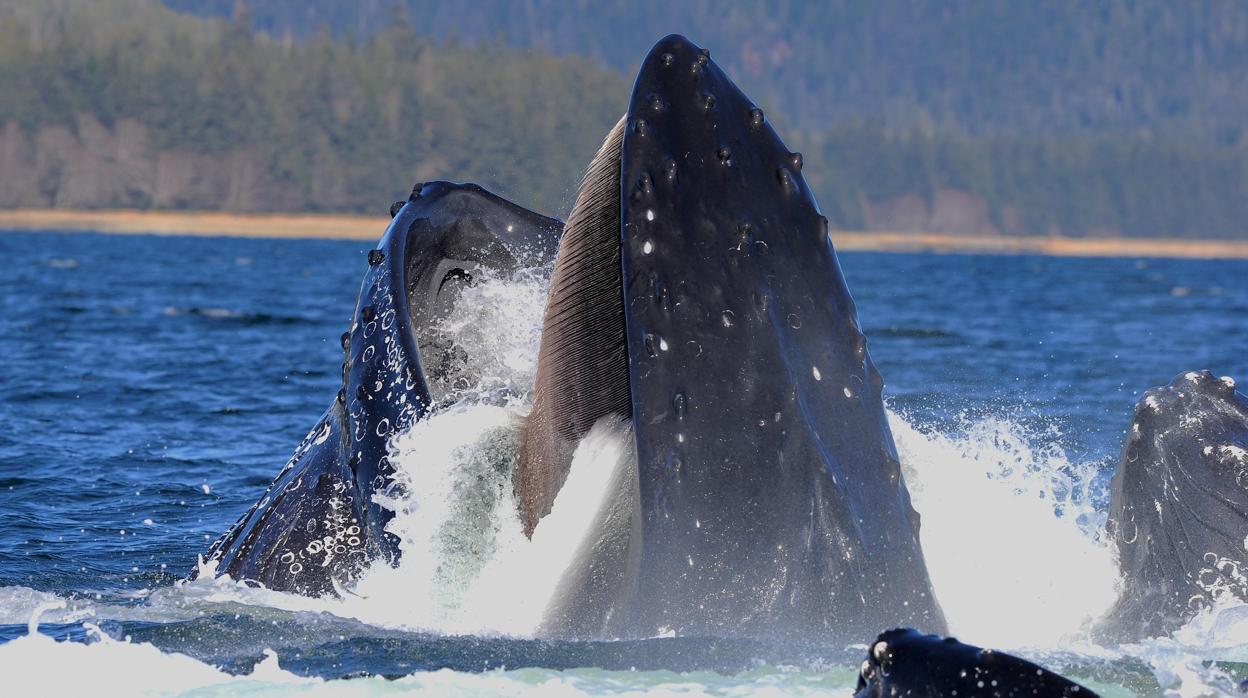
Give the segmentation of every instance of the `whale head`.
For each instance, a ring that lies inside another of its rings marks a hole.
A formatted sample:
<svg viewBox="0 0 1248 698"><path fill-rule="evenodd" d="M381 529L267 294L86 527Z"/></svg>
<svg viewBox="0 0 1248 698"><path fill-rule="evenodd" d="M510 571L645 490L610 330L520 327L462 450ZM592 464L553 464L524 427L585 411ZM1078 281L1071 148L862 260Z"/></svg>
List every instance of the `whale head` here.
<svg viewBox="0 0 1248 698"><path fill-rule="evenodd" d="M393 218L378 246L370 250L353 317L341 338L343 353L341 385L329 407L258 502L212 545L204 558L214 571L281 590L310 595L333 593L350 583L372 560L396 561L398 540L384 529L393 513L374 502L374 494L392 489L394 470L386 451L390 437L408 428L462 388L477 383L465 350L438 329L442 320L454 314L464 288L485 276L505 277L519 269L549 264L557 245L562 223L531 212L471 184L434 182L416 186L410 198L392 208Z"/></svg>
<svg viewBox="0 0 1248 698"><path fill-rule="evenodd" d="M1180 373L1170 384L1146 392L1138 402L1112 482L1108 530L1118 554L1124 582L1122 593L1096 631L1105 640L1127 641L1172 633L1222 595L1248 601L1248 424L1248 398L1236 389L1234 380L1205 370Z"/></svg>
<svg viewBox="0 0 1248 698"><path fill-rule="evenodd" d="M520 454L517 491L526 531L535 531L558 497L579 441L601 420L627 420L635 443L635 471L634 518L585 549L583 595L562 595L547 627L550 634L574 636L680 634L852 639L902 623L943 631L918 539L918 520L905 486L881 398L882 379L873 364L823 216L802 174L802 156L787 149L767 119L702 49L675 34L660 41L643 61L627 110L587 170L558 252L545 319L533 403Z"/></svg>

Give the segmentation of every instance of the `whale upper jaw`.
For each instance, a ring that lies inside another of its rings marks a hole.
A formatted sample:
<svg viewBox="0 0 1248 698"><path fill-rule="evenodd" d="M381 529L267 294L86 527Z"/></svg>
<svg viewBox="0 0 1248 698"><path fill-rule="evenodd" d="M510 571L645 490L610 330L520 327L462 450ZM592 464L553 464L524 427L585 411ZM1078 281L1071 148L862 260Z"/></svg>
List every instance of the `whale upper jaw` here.
<svg viewBox="0 0 1248 698"><path fill-rule="evenodd" d="M1174 632L1223 593L1248 601L1248 552L1244 551L1248 527L1248 397L1236 390L1235 381L1204 370L1179 374L1169 385L1149 390L1138 402L1111 485L1108 531L1118 552L1124 584L1120 597L1094 631L1104 641L1131 641Z"/></svg>
<svg viewBox="0 0 1248 698"><path fill-rule="evenodd" d="M612 414L632 420L637 449L640 519L636 564L636 597L612 632L617 636L689 635L855 639L901 623L943 632L945 622L932 594L918 539L918 521L905 488L880 395L882 381L871 360L827 228L801 173L801 156L786 149L764 117L703 51L679 35L659 41L642 64L625 118L592 164L565 232L548 306L533 409L520 462L519 487L526 521L539 520L565 478L569 449L542 449L559 438L574 443L596 419ZM569 290L601 293L603 302L581 305ZM623 559L599 567L618 575ZM584 361L586 344L601 358Z"/></svg>

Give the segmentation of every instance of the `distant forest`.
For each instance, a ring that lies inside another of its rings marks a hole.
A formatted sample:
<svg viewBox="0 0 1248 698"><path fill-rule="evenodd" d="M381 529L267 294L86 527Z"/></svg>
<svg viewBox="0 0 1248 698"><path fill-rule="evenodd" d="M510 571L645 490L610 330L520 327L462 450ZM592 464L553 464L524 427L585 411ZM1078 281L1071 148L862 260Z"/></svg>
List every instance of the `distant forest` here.
<svg viewBox="0 0 1248 698"><path fill-rule="evenodd" d="M233 0L0 0L0 207L138 208L381 213L417 181L439 178L473 181L551 215L565 214L582 169L627 103L633 69L655 39L678 30L707 47L777 124L789 147L805 151L805 173L829 218L840 228L969 233L1248 237L1248 3L1108 0L1096 3L923 2L919 0L720 3L710 2L487 0L471 3L363 0L268 0L249 7Z"/></svg>

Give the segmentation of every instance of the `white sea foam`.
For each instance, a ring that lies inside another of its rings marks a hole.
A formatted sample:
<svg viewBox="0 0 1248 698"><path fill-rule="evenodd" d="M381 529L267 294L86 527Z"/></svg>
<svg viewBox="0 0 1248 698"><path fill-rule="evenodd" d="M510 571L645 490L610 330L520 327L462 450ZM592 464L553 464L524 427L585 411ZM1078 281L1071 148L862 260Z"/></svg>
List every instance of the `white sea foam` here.
<svg viewBox="0 0 1248 698"><path fill-rule="evenodd" d="M259 688L289 690L294 687L321 684L321 680L298 677L281 669L276 656L269 651L251 674L243 677L233 676L185 655L163 651L150 644L115 640L89 625L91 643L59 641L32 631L38 620L37 610L31 620L32 633L0 645L0 676L4 676L4 689L7 695L97 695L104 689L127 695L175 695L193 691L236 695Z"/></svg>
<svg viewBox="0 0 1248 698"><path fill-rule="evenodd" d="M490 695L524 697L621 696L775 696L820 696L846 694L853 685L853 673L845 668L828 671L759 670L733 677L706 672L683 674L582 669L561 671L543 669L499 670L472 674L447 670L415 673L392 681L373 676L332 682L298 676L280 668L280 657L271 652L249 673L236 677L183 654L163 652L151 644L114 640L96 631L90 644L57 641L42 635L25 636L0 646L0 667L6 695L37 696L102 695L163 696L272 696L281 695L330 696L417 695L462 696Z"/></svg>

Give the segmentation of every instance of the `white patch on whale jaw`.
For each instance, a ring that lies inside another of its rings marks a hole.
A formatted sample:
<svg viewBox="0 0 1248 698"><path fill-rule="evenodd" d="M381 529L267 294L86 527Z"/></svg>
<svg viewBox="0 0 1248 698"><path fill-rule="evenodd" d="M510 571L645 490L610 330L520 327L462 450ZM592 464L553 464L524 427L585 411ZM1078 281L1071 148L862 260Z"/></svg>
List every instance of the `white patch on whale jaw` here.
<svg viewBox="0 0 1248 698"><path fill-rule="evenodd" d="M567 478L550 510L533 531L532 543L541 560L555 563L553 569L563 570L546 605L537 635L550 637L605 638L619 637L628 607L635 598L641 534L640 495L636 447L630 422L613 414L599 419L577 446Z"/></svg>

